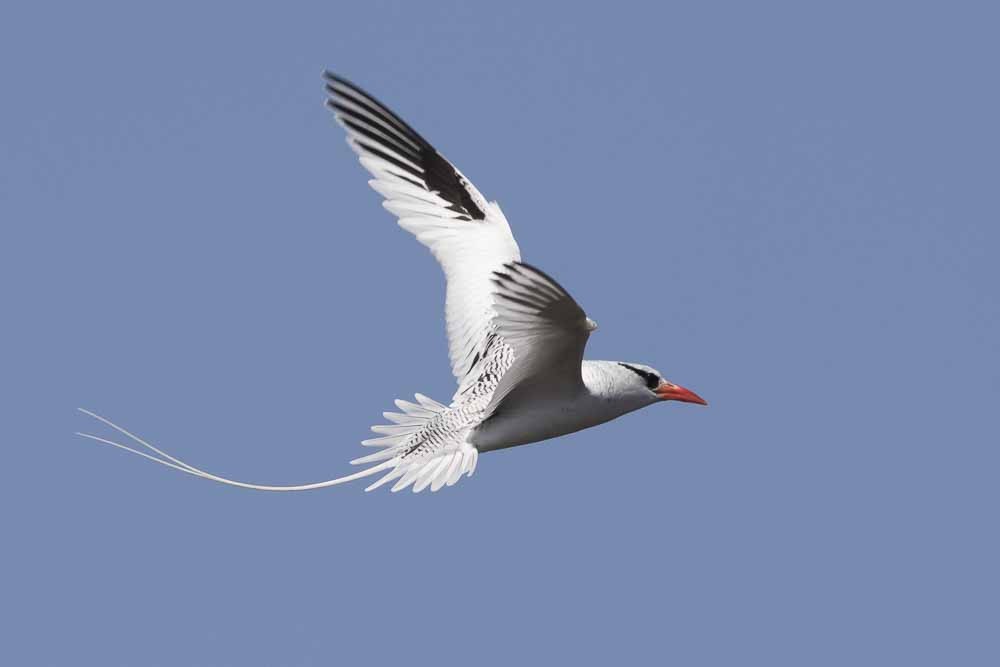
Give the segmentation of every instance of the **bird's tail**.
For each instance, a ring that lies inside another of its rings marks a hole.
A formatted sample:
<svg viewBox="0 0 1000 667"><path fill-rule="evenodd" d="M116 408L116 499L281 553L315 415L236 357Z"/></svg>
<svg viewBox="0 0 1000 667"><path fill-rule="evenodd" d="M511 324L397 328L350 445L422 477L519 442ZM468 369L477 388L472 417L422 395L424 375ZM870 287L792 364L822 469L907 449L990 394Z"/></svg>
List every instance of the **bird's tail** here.
<svg viewBox="0 0 1000 667"><path fill-rule="evenodd" d="M351 461L353 465L374 464L350 475L308 484L285 486L264 485L228 479L197 468L167 453L106 418L83 408L78 410L101 422L128 438L131 442L124 444L88 433L76 432L79 436L124 450L181 472L231 486L264 491L306 491L338 485L384 472L382 477L365 489L371 491L391 481L396 481L391 490L395 492L412 485L415 493L429 487L433 492L445 485L452 486L462 474L470 475L474 472L478 458L478 450L465 441L464 433L456 433L453 438L434 448L421 447L425 440L428 424L443 417L450 408L418 393L415 403L399 400L394 403L403 413L386 412L382 414L394 424L373 426L372 430L382 436L361 442L364 446L380 448L377 452Z"/></svg>
<svg viewBox="0 0 1000 667"><path fill-rule="evenodd" d="M447 421L450 408L418 392L415 396L416 403L396 399L395 406L403 412L383 412L383 416L393 424L372 426L370 430L382 436L362 441L363 446L380 448L378 452L350 461L354 465L369 464L387 460L393 462L392 469L364 490L371 491L394 480L391 491L396 492L412 485L413 493L429 488L434 493L444 486L453 486L463 474L471 476L476 469L479 451L466 441L467 430L443 427L442 422Z"/></svg>
<svg viewBox="0 0 1000 667"><path fill-rule="evenodd" d="M96 419L129 438L132 442L149 451L142 451L133 446L123 444L88 433L76 432L77 435L108 445L119 448L184 473L232 486L263 491L306 491L333 486L369 476L396 466L398 462L391 459L353 474L329 480L302 485L282 486L262 485L228 479L204 471L168 454L106 418L80 407L79 411Z"/></svg>

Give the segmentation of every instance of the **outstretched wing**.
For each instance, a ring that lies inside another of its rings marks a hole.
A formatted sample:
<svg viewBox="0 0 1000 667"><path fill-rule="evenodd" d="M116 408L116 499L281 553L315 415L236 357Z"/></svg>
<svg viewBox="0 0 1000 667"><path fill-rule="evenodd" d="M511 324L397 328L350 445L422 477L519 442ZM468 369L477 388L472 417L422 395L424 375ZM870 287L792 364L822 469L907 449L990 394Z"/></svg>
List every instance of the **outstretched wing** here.
<svg viewBox="0 0 1000 667"><path fill-rule="evenodd" d="M492 273L505 263L520 259L520 252L502 212L496 202L488 202L469 180L403 120L373 97L342 77L326 71L327 104L346 131L348 144L358 154L361 164L375 177L368 183L385 198L383 206L399 218L399 224L429 248L442 267L446 277L446 319L451 365L461 393L476 378L469 373L485 352L492 319Z"/></svg>
<svg viewBox="0 0 1000 667"><path fill-rule="evenodd" d="M596 325L569 294L552 278L540 270L520 262L510 262L494 274L496 316L494 322L499 334L514 350L514 364L503 374L485 414L490 416L501 410L515 410L523 404L569 395L583 388L581 365L587 340Z"/></svg>

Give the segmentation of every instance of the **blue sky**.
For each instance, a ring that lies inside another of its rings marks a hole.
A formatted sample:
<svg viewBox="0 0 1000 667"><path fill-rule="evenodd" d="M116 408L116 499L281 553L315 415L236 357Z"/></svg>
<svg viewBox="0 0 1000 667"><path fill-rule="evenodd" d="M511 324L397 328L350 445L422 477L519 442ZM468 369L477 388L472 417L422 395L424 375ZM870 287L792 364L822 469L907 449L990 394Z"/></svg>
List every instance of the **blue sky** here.
<svg viewBox="0 0 1000 667"><path fill-rule="evenodd" d="M3 664L186 665L309 665L437 659L475 664L653 662L686 665L985 665L998 663L997 400L1000 396L997 165L997 12L982 5L731 3L568 5L367 2L250 9L242 5L22 4L7 8L0 32L5 99L0 144L6 417ZM647 363L706 397L712 406L658 405L579 435L484 456L475 477L436 495L362 494L360 485L291 495L245 492L177 474L71 436L95 426L73 408L96 409L200 467L234 478L274 484L309 482L341 475L392 399L421 392L445 401L453 391L443 332L443 281L434 260L386 214L321 102L325 66L352 78L399 112L505 209L526 259L557 277L600 324L587 356Z"/></svg>

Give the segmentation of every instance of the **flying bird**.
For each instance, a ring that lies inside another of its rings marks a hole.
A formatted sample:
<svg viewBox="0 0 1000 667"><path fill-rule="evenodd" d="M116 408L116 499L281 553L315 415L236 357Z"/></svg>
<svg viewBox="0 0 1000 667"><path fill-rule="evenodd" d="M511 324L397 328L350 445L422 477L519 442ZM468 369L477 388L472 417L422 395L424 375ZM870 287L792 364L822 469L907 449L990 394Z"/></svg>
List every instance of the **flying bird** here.
<svg viewBox="0 0 1000 667"><path fill-rule="evenodd" d="M390 424L371 427L378 437L361 442L374 451L350 463L368 466L356 473L327 481L294 486L267 486L222 478L185 463L99 415L80 409L131 439L133 447L83 432L78 435L126 450L185 473L239 487L271 491L295 491L321 488L378 475L367 491L391 484L391 490L436 491L474 473L480 453L544 440L594 426L655 403L677 401L708 405L697 393L671 382L651 366L631 362L584 360L584 350L590 335L598 327L565 288L542 270L522 261L520 250L500 206L483 195L470 180L406 122L371 95L341 76L325 71L326 105L346 132L348 144L372 177L368 184L384 198L383 206L398 218L398 224L431 250L446 276L446 320L450 362L458 387L448 405L416 393L415 401L395 400L397 411L382 413Z"/></svg>

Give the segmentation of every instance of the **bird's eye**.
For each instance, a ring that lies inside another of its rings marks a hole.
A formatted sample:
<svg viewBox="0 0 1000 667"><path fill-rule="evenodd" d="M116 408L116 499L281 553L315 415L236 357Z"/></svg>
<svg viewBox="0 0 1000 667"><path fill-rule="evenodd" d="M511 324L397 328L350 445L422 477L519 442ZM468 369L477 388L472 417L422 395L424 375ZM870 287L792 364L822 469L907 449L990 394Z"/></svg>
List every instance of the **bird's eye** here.
<svg viewBox="0 0 1000 667"><path fill-rule="evenodd" d="M646 387L653 391L660 383L660 378L654 373L648 372L625 363L620 363L620 365L630 370L640 376L644 380Z"/></svg>

